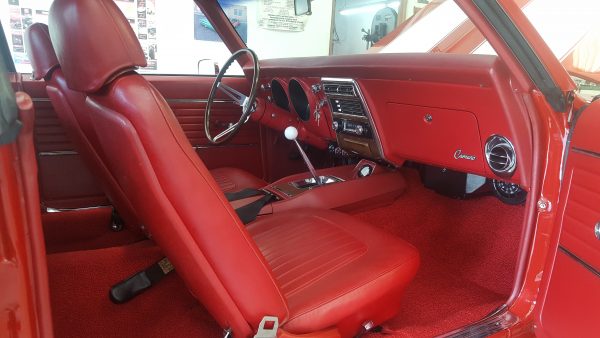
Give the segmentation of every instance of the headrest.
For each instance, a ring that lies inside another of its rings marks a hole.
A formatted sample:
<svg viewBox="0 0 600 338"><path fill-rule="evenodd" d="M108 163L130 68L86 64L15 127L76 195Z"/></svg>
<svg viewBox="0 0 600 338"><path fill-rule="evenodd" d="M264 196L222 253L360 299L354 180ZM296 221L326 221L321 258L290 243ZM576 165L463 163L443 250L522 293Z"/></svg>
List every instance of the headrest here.
<svg viewBox="0 0 600 338"><path fill-rule="evenodd" d="M90 93L95 92L122 73L146 65L146 59L140 44L128 21L113 0L55 0L51 6L49 16L50 35L64 75L70 88L78 91Z"/></svg>
<svg viewBox="0 0 600 338"><path fill-rule="evenodd" d="M51 42L47 24L41 23L33 23L25 32L25 45L33 70L33 75L34 79L39 80L47 77L59 64L58 60Z"/></svg>

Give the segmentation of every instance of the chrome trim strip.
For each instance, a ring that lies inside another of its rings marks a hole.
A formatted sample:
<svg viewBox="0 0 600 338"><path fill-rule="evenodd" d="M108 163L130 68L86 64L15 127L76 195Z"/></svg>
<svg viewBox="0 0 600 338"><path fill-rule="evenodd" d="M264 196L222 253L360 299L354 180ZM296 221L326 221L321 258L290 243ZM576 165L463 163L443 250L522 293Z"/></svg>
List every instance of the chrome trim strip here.
<svg viewBox="0 0 600 338"><path fill-rule="evenodd" d="M589 271L593 273L596 277L600 277L600 271L599 271L595 268L586 262L570 251L562 246L559 246L558 248L560 252L564 253L565 254L569 257L576 261L579 264Z"/></svg>
<svg viewBox="0 0 600 338"><path fill-rule="evenodd" d="M165 100L169 103L207 103L209 99L180 99L175 98L171 99L167 99ZM213 103L227 103L236 104L236 102L232 100L213 100Z"/></svg>
<svg viewBox="0 0 600 338"><path fill-rule="evenodd" d="M365 109L366 114L369 122L374 131L374 139L377 145L381 158L382 159L387 161L385 157L379 135L378 129L373 119L371 114L370 109L366 101L361 89L356 80L349 78L342 78L324 77L320 79L324 89L324 82L345 82L352 83L355 88L359 98ZM327 94L324 95L327 97ZM336 134L337 137L337 131Z"/></svg>
<svg viewBox="0 0 600 338"><path fill-rule="evenodd" d="M50 102L52 101L48 98L32 98L32 100L34 103L37 102Z"/></svg>
<svg viewBox="0 0 600 338"><path fill-rule="evenodd" d="M186 99L178 98L168 99L167 97L166 101L169 103L207 103L209 99ZM32 98L33 103L34 102L51 102L51 99L47 98ZM231 100L222 100L218 99L220 100L213 100L213 103L230 103L235 104L235 101Z"/></svg>
<svg viewBox="0 0 600 338"><path fill-rule="evenodd" d="M74 155L78 155L78 152L76 151L72 151L68 150L70 151L52 151L38 152L38 156L61 156Z"/></svg>
<svg viewBox="0 0 600 338"><path fill-rule="evenodd" d="M245 147L258 146L258 144L228 144L224 145L194 145L192 146L195 150L202 149L220 148L237 147ZM76 151L72 151L68 150L69 151L53 151L39 152L37 156L62 156L76 155L80 154Z"/></svg>
<svg viewBox="0 0 600 338"><path fill-rule="evenodd" d="M204 149L223 148L238 147L246 147L259 146L259 144L228 144L224 145L192 145L193 149L197 150Z"/></svg>
<svg viewBox="0 0 600 338"><path fill-rule="evenodd" d="M506 329L518 322L519 318L513 314L507 311L507 307L503 305L481 320L471 325L466 326L439 336L439 337L466 338L486 337Z"/></svg>
<svg viewBox="0 0 600 338"><path fill-rule="evenodd" d="M361 119L368 120L368 117L366 116L356 115L341 113L337 112L333 113L333 112L331 113L334 114L334 115L349 118L356 118Z"/></svg>
<svg viewBox="0 0 600 338"><path fill-rule="evenodd" d="M104 208L112 208L112 205L108 204L110 205L103 205L86 207L72 208L61 208L43 207L44 210L48 213L55 213L64 212L77 211L90 210Z"/></svg>
<svg viewBox="0 0 600 338"><path fill-rule="evenodd" d="M586 155L597 158L600 158L600 153L579 148L572 147L572 152L574 152Z"/></svg>

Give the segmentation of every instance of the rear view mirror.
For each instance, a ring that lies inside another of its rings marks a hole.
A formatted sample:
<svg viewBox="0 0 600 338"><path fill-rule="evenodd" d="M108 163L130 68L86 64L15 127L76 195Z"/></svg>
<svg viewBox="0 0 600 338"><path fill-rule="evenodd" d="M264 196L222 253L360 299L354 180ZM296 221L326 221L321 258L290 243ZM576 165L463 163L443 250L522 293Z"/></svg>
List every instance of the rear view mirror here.
<svg viewBox="0 0 600 338"><path fill-rule="evenodd" d="M311 0L294 0L294 4L295 14L296 16L305 15L311 15Z"/></svg>

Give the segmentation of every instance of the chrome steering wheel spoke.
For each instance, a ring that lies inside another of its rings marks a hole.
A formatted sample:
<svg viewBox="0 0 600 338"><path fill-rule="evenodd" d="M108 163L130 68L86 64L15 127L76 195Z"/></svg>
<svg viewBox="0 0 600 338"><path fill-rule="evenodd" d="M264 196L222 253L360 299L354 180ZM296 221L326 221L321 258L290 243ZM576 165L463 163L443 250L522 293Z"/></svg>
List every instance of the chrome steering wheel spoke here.
<svg viewBox="0 0 600 338"><path fill-rule="evenodd" d="M240 92L225 84L221 82L217 84L217 89L224 93L234 100L237 104L243 107L247 104L248 100L248 97Z"/></svg>

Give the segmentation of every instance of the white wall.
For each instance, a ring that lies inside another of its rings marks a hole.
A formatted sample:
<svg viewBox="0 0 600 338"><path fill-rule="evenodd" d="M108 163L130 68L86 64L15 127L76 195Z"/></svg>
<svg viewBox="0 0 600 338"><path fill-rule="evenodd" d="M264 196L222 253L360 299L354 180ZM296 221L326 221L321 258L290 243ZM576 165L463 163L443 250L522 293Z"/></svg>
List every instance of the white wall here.
<svg viewBox="0 0 600 338"><path fill-rule="evenodd" d="M248 46L253 49L261 59L285 57L320 56L329 55L330 42L331 22L333 7L333 0L319 0L311 2L312 10L312 14L306 17L307 21L303 32L289 32L268 30L258 27L258 21L257 4L259 0L253 2L248 7Z"/></svg>
<svg viewBox="0 0 600 338"><path fill-rule="evenodd" d="M171 1L167 0L156 0L155 18L156 22L157 70L142 70L143 73L176 74L197 74L197 64L200 59L212 59L221 65L230 57L231 53L222 42L203 41L194 39L194 3L190 0ZM286 57L329 55L330 44L330 24L333 8L333 0L320 0L313 2L312 7L313 14L306 17L306 24L303 32L292 32L268 30L258 27L258 5L260 0L251 0L239 4L248 6L248 46L256 51L260 59ZM0 15L10 47L12 38L9 23L10 16L7 0L0 0ZM31 3L38 8L43 7L49 8L52 0L20 0L21 3ZM200 69L207 73L212 73L213 69L212 62L203 62ZM17 70L21 72L32 72L29 64L18 64ZM230 72L241 74L241 69L232 66Z"/></svg>

